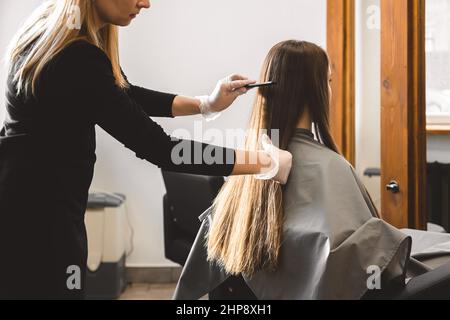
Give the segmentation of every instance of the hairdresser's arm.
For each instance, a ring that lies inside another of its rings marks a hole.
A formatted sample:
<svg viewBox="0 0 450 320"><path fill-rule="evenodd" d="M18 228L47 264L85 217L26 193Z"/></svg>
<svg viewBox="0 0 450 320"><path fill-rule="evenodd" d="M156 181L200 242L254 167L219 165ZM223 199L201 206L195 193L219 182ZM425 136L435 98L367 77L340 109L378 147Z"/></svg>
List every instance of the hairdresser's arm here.
<svg viewBox="0 0 450 320"><path fill-rule="evenodd" d="M172 105L176 95L152 90L138 86L132 84L128 79L125 73L121 70L123 76L129 86L126 91L128 95L134 102L140 106L147 116L152 117L173 117L172 110Z"/></svg>
<svg viewBox="0 0 450 320"><path fill-rule="evenodd" d="M188 116L200 114L200 110L199 108L201 101L198 99L190 97L184 96L176 96L174 100L173 99L172 109L172 113L173 117Z"/></svg>
<svg viewBox="0 0 450 320"><path fill-rule="evenodd" d="M258 156L258 163L254 165L240 164L252 154L193 141L176 139L167 135L161 127L147 116L139 104L134 101L122 90L117 87L110 60L103 51L94 46L87 43L81 43L65 51L60 57L54 66L54 71L49 78L49 86L57 89L56 94L68 101L68 109L72 106L77 107L66 112L73 112L75 119L82 119L90 123L97 124L128 148L134 151L137 157L144 159L167 171L190 173L214 176L227 176L231 174L247 174L264 173L263 167L267 159L265 155Z"/></svg>
<svg viewBox="0 0 450 320"><path fill-rule="evenodd" d="M243 175L258 174L263 173L269 170L271 166L271 158L266 153L253 151L235 150L235 163L234 168L231 175Z"/></svg>
<svg viewBox="0 0 450 320"><path fill-rule="evenodd" d="M127 91L129 97L142 108L143 111L150 117L166 117L171 118L175 116L172 113L172 107L174 99L176 99L176 95L161 92L144 88L130 84L129 88Z"/></svg>
<svg viewBox="0 0 450 320"><path fill-rule="evenodd" d="M129 85L128 94L137 104L139 104L147 115L153 117L175 117L196 115L201 113L200 105L201 99L184 96L179 96L148 89L131 84L123 71L121 72ZM202 111L219 112L229 107L235 100L239 96L247 92L246 85L255 83L255 80L249 80L245 77L237 74L233 74L223 79L219 80L212 94L208 96L207 103L208 110Z"/></svg>
<svg viewBox="0 0 450 320"><path fill-rule="evenodd" d="M220 112L232 105L236 98L248 92L245 86L256 82L240 75L234 74L223 79L219 80L213 92L209 95L198 98L194 98L183 96L178 96L174 99L172 107L172 113L173 117L195 115L201 113L207 114Z"/></svg>
<svg viewBox="0 0 450 320"><path fill-rule="evenodd" d="M199 107L201 102L199 99L185 96L177 96L152 90L132 85L131 85L128 91L129 96L138 104L142 107L143 111L150 117L175 117L196 115L200 113Z"/></svg>
<svg viewBox="0 0 450 320"><path fill-rule="evenodd" d="M235 164L231 175L255 175L264 174L268 172L272 172L275 165L274 160L265 152L235 150ZM293 158L291 153L274 147L274 154L278 160L279 164L278 170L275 176L271 175L272 179L283 184L287 183L288 178L291 170Z"/></svg>

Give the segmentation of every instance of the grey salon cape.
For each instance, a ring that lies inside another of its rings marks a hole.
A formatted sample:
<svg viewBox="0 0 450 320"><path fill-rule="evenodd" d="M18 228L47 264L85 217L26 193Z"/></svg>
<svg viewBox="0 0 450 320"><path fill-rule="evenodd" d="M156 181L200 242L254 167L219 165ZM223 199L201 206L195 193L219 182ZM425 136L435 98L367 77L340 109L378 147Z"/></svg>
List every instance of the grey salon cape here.
<svg viewBox="0 0 450 320"><path fill-rule="evenodd" d="M378 218L377 213L370 198L351 165L341 156L315 141L310 131L298 129L292 139L289 148L294 157L292 171L288 182L283 191L285 222L278 267L275 272L259 271L250 278L243 276L245 281L258 299L266 300L289 299L360 299L368 289L368 279L378 269L382 274L383 283L394 282L405 282L407 265L411 251L411 237ZM202 224L182 273L174 295L174 299L191 300L200 298L214 289L230 276L214 263L207 262L206 237L213 212L210 208L200 217Z"/></svg>

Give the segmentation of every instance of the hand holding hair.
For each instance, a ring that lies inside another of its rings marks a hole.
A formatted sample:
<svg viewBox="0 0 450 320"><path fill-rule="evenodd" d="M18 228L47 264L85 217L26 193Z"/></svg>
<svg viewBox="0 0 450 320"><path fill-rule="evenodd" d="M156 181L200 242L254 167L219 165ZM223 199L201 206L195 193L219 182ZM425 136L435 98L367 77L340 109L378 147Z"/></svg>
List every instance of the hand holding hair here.
<svg viewBox="0 0 450 320"><path fill-rule="evenodd" d="M269 169L262 173L255 176L257 180L273 180L278 182L283 185L287 183L288 179L292 166L292 154L289 152L278 148L273 145L271 140L265 133L262 138L262 146L264 151L271 159L271 165Z"/></svg>

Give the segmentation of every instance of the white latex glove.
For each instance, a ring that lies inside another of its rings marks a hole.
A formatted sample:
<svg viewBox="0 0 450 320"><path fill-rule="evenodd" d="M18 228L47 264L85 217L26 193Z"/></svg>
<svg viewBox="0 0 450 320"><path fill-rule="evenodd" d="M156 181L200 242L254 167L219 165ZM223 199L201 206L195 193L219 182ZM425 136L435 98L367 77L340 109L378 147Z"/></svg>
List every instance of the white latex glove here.
<svg viewBox="0 0 450 320"><path fill-rule="evenodd" d="M292 166L292 162L293 158L291 153L287 151L279 149L273 145L269 137L265 133L262 138L262 145L264 152L271 157L272 161L271 168L266 172L255 176L257 180L269 180L271 179L283 185L287 183Z"/></svg>
<svg viewBox="0 0 450 320"><path fill-rule="evenodd" d="M229 107L239 96L245 94L248 90L244 87L257 82L253 80L248 80L248 78L237 74L233 74L219 81L216 86L212 94L208 96L203 96L195 97L201 101L200 108L201 113L208 122L216 119L220 116L220 112Z"/></svg>

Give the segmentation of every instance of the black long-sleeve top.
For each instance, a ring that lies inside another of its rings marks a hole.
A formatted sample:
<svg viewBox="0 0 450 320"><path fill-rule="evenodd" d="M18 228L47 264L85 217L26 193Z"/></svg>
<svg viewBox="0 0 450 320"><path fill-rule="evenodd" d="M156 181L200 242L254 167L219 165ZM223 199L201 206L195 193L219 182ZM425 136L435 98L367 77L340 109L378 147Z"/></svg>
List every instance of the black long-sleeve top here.
<svg viewBox="0 0 450 320"><path fill-rule="evenodd" d="M7 105L7 116L0 134L0 221L5 215L18 217L29 212L41 213L50 210L55 214L68 214L81 223L86 209L88 192L93 176L96 143L95 126L98 125L128 148L134 151L137 157L144 159L165 170L213 176L229 176L233 169L235 160L234 150L196 142L174 139L167 135L159 125L152 120L150 116L170 117L174 95L149 90L132 85L126 90L120 89L116 84L110 60L102 50L84 41L76 41L68 46L50 61L43 70L39 79L35 96L15 95L11 75L8 80ZM190 145L191 154L179 153L185 163L174 163L171 156L174 147L179 147L180 142L185 147ZM219 160L212 164L195 154L195 150L201 150ZM23 203L24 207L20 207L17 203Z"/></svg>
<svg viewBox="0 0 450 320"><path fill-rule="evenodd" d="M221 158L214 164L198 163L198 155L194 160L194 150L211 150L210 145L176 139L166 134L160 126L149 117L172 117L172 105L175 95L158 92L132 85L126 91L116 86L111 63L106 54L99 48L85 41L76 41L67 47L46 66L38 83L36 98L25 99L21 96L16 97L10 81L7 108L7 118L5 122L6 136L24 133L42 137L49 148L71 163L79 161L83 162L95 159L95 133L94 126L98 125L128 148L134 151L137 157L147 160L165 170L216 176L228 176L233 170L235 157L234 150L212 146L214 159ZM171 157L173 148L180 143L191 148L191 154L186 159L192 160L174 164ZM80 175L87 174L80 171Z"/></svg>
<svg viewBox="0 0 450 320"><path fill-rule="evenodd" d="M188 141L173 139L165 133L161 127L151 120L150 116L170 117L174 95L157 92L130 85L130 89L122 90L116 86L111 63L106 54L98 48L84 41L78 41L69 45L49 62L42 71L38 81L35 96L16 95L11 74L8 79L7 114L4 127L0 132L0 251L11 263L0 263L0 298L36 298L77 298L82 295L82 290L67 290L67 266L79 266L85 275L87 260L87 238L84 223L88 192L92 180L96 154L95 126L98 125L143 159L147 160L165 170L218 176L230 175L234 166L235 154L233 150ZM172 162L171 151L181 143L191 146L191 150L201 150L210 155L212 149L218 164L201 163L195 164L195 153L180 155L189 162L179 165ZM30 261L33 262L33 273L29 272Z"/></svg>

